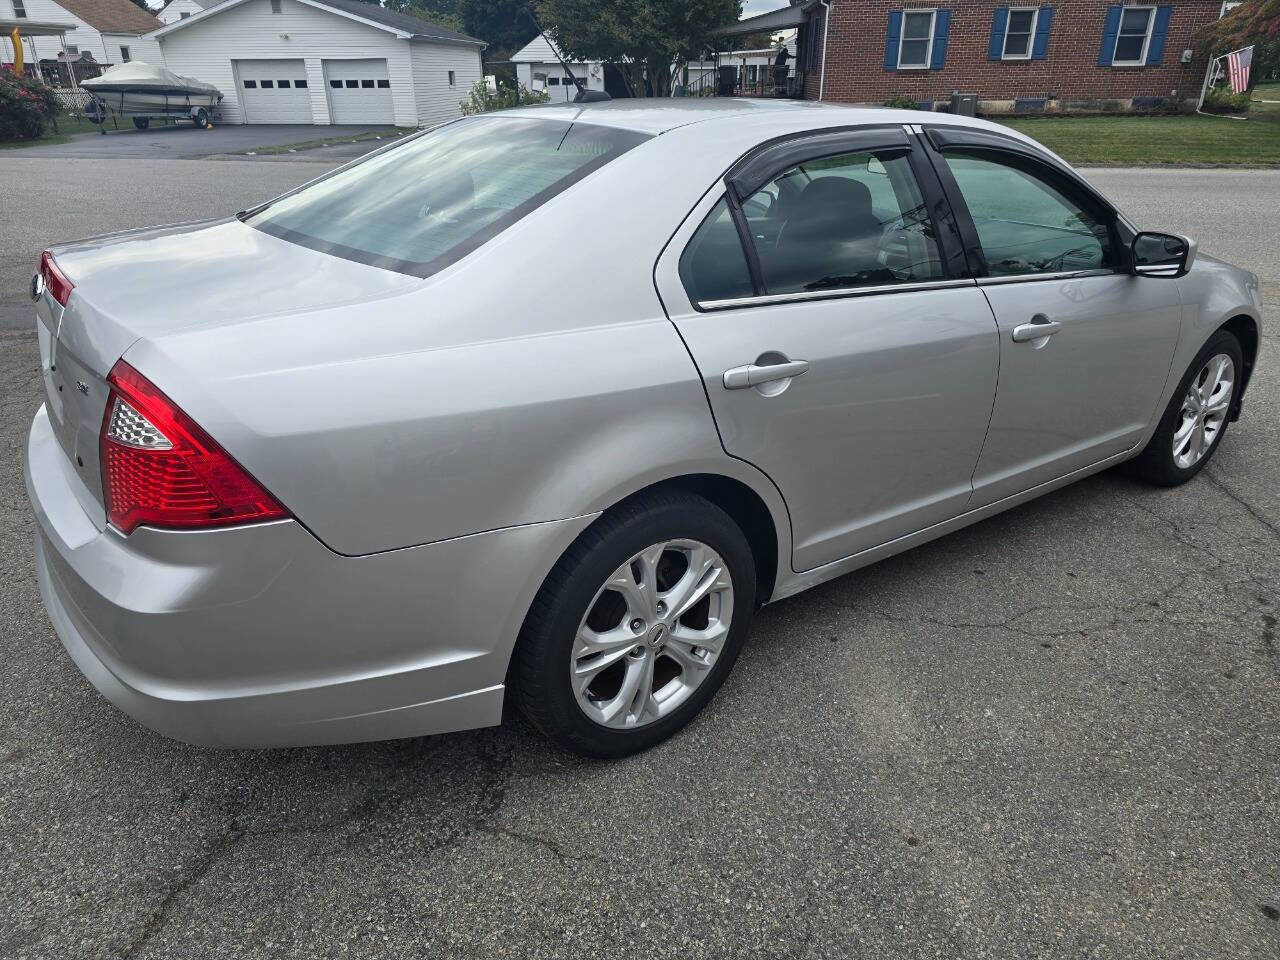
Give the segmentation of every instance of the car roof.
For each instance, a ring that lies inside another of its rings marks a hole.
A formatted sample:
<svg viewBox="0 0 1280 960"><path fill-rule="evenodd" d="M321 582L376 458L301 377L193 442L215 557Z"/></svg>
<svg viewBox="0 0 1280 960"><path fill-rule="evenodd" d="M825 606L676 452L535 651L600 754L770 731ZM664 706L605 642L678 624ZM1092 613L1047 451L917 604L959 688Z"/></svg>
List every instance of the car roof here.
<svg viewBox="0 0 1280 960"><path fill-rule="evenodd" d="M703 98L630 98L584 103L543 104L504 110L500 115L589 123L657 135L695 124L708 124L708 134L718 125L710 121L748 122L767 139L769 128L776 126L779 135L792 133L804 127L815 129L837 126L869 126L891 124L918 124L962 126L994 132L1032 144L1045 153L1054 154L1030 138L1011 128L978 118L905 109L799 100L707 97Z"/></svg>

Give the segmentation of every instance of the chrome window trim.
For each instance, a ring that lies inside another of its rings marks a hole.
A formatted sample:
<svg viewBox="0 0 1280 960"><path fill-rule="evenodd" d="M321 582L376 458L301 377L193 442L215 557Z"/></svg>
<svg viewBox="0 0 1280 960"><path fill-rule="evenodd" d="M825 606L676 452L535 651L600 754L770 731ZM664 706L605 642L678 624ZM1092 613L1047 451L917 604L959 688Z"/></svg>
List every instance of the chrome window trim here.
<svg viewBox="0 0 1280 960"><path fill-rule="evenodd" d="M976 285L977 281L972 278L962 278L894 284L885 284L829 290L792 292L722 300L691 302L700 311L707 312L751 307L834 299L842 299L903 292L914 292Z"/></svg>
<svg viewBox="0 0 1280 960"><path fill-rule="evenodd" d="M1060 280L1101 276L1125 275L1121 272L1110 268L1093 268L1093 269L1070 271L1061 271L1049 273L1028 273L1005 276L991 276L979 278L977 282L978 286L1000 285L1009 283Z"/></svg>

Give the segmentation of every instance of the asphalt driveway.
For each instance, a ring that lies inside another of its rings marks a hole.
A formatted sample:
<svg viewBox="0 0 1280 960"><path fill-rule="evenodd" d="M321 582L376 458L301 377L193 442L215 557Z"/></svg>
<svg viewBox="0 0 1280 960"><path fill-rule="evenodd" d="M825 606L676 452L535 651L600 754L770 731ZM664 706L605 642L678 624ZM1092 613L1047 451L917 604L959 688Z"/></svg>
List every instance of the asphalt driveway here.
<svg viewBox="0 0 1280 960"><path fill-rule="evenodd" d="M337 125L333 126L293 125L216 124L204 130L189 123L156 124L141 132L127 122L117 129L108 124L105 134L98 131L73 135L67 143L29 146L13 152L22 157L46 157L92 159L192 159L221 154L237 154L262 148L320 140L346 138L365 133L388 130L386 126Z"/></svg>
<svg viewBox="0 0 1280 960"><path fill-rule="evenodd" d="M29 328L0 332L0 720L0 957L193 957L938 957L1259 958L1280 956L1280 266L1272 234L1280 215L1280 172L1106 170L1089 174L1146 227L1180 229L1263 276L1267 300L1264 353L1245 408L1208 470L1186 487L1157 491L1105 473L944 539L763 610L734 675L693 727L649 753L617 763L588 762L555 751L521 723L458 735L327 749L219 752L168 742L131 722L96 694L63 652L41 608L30 557L33 528L21 474L24 436L39 399L38 351ZM17 302L39 249L53 239L123 226L231 212L323 170L307 163L0 159L0 181L15 188L0 209L0 302ZM110 196L115 205L59 200Z"/></svg>

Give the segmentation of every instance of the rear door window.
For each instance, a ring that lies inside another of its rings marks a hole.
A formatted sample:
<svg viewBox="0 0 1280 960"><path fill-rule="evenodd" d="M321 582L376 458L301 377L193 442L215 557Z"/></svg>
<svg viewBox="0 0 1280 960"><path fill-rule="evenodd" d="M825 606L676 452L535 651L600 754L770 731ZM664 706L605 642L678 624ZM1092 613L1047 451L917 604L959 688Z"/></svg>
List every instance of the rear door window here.
<svg viewBox="0 0 1280 960"><path fill-rule="evenodd" d="M924 200L904 152L885 151L846 154L804 162L784 171L743 204L767 293L774 294L941 280L944 271Z"/></svg>
<svg viewBox="0 0 1280 960"><path fill-rule="evenodd" d="M264 232L331 254L418 276L428 276L462 257L579 180L649 138L647 134L582 123L518 118L474 117L444 125L284 197L246 218L246 222Z"/></svg>

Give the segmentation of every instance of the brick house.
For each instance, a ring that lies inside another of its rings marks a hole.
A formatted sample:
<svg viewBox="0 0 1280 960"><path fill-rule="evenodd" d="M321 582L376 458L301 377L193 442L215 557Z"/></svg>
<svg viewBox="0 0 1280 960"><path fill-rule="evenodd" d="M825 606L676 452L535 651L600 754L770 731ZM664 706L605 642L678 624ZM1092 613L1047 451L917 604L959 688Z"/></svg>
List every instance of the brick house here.
<svg viewBox="0 0 1280 960"><path fill-rule="evenodd" d="M977 94L982 112L1054 110L1068 108L1145 109L1198 98L1207 64L1191 52L1193 35L1236 3L1211 0L1109 3L1098 0L1056 0L1052 3L998 3L981 0L942 0L936 5L885 0L791 0L791 7L735 24L734 33L762 20L799 27L796 70L803 73L805 98L861 103L878 103L905 96L929 106L946 104L953 93Z"/></svg>

